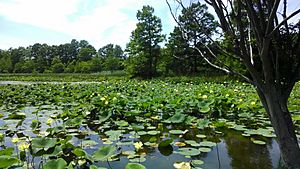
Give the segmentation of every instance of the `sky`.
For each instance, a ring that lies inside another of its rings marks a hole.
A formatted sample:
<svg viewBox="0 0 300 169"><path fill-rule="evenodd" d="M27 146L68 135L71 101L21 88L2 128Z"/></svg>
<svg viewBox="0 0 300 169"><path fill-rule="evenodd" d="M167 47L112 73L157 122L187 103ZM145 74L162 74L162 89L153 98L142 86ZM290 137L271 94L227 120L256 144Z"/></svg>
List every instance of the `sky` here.
<svg viewBox="0 0 300 169"><path fill-rule="evenodd" d="M137 21L136 16L137 10L141 10L143 5L149 5L155 8L155 15L161 18L163 27L163 33L168 34L172 31L176 23L171 15L165 0L0 0L0 49L7 49L11 47L16 48L20 46L26 47L35 43L46 43L49 45L57 45L71 42L72 39L81 40L86 40L97 49L98 49L110 43L121 45L124 49L129 41L131 33L135 28ZM300 0L289 0L292 10L300 8ZM300 18L298 14L297 18Z"/></svg>
<svg viewBox="0 0 300 169"><path fill-rule="evenodd" d="M149 5L155 8L155 15L162 19L163 29L163 33L167 34L174 29L175 23L164 0L0 0L0 49L7 49L11 47L17 47L22 46L26 47L35 43L46 43L50 45L57 45L71 42L72 39L81 40L86 40L97 49L107 44L111 43L120 45L124 48L129 41L131 33L135 28L137 21L136 16L137 10L141 10L143 5Z"/></svg>

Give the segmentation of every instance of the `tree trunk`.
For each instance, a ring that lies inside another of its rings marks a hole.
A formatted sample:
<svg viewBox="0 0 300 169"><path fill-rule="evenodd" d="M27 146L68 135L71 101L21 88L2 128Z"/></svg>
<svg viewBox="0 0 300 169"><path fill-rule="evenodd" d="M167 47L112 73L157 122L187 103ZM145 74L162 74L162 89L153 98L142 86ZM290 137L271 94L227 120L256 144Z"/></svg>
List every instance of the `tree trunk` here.
<svg viewBox="0 0 300 169"><path fill-rule="evenodd" d="M296 136L295 131L290 112L289 112L287 107L287 103L284 98L280 94L279 90L274 87L267 87L266 91L257 91L265 108L269 115L269 119L271 120L277 139L281 153L282 158L286 166L290 169L300 169L300 151Z"/></svg>

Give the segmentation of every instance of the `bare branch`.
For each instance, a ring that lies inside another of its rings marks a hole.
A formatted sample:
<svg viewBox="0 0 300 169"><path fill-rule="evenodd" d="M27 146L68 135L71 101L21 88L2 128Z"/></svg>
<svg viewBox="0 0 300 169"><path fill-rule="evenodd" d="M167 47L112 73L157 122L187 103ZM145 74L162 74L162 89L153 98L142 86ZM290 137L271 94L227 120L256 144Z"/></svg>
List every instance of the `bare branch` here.
<svg viewBox="0 0 300 169"><path fill-rule="evenodd" d="M251 80L247 77L240 73L236 71L235 71L228 66L226 65L217 58L219 57L215 56L215 55L206 44L205 46L208 50L214 57L219 64L222 64L222 67L212 63L203 53L198 47L194 46L194 47L200 54L203 59L210 65L216 68L229 74L232 74L240 77L247 81L247 82L256 86L252 80Z"/></svg>
<svg viewBox="0 0 300 169"><path fill-rule="evenodd" d="M284 7L283 14L282 15L284 20L286 18L287 4L287 0L284 0ZM288 24L287 19L284 23L287 33L288 35L289 33Z"/></svg>
<svg viewBox="0 0 300 169"><path fill-rule="evenodd" d="M268 35L268 34L272 28L273 24L274 24L273 21L276 15L277 10L279 6L280 0L277 0L275 1L269 16L268 19L268 23L267 27L265 31L265 36Z"/></svg>
<svg viewBox="0 0 300 169"><path fill-rule="evenodd" d="M287 17L276 26L267 36L272 36L272 34L282 26L286 21L290 19L296 15L300 13L300 9L297 10L292 13L292 14Z"/></svg>

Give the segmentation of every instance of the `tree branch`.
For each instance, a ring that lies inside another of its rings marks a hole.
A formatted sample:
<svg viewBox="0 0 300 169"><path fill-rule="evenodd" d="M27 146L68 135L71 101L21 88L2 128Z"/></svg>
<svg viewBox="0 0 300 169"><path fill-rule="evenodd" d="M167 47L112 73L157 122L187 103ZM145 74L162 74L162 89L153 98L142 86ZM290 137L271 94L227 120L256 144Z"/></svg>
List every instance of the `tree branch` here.
<svg viewBox="0 0 300 169"><path fill-rule="evenodd" d="M280 28L286 21L290 19L296 15L300 13L300 9L297 10L292 13L292 14L287 17L276 26L267 36L272 36L274 32Z"/></svg>

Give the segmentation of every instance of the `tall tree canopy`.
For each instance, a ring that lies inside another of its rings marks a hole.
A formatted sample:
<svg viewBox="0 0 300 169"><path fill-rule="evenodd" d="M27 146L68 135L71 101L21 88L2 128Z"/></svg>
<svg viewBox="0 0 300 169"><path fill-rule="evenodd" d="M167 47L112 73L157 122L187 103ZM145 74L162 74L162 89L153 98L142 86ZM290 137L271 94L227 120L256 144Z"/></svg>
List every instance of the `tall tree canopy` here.
<svg viewBox="0 0 300 169"><path fill-rule="evenodd" d="M176 69L172 71L181 71L176 73L193 74L198 73L200 66L203 70L206 66L208 64L203 60L198 51L193 48L205 49L204 45L209 45L210 43L209 39L215 34L218 26L218 24L214 19L213 15L208 12L208 7L204 4L198 3L192 3L189 7L182 9L181 13L178 17L178 20L176 20L178 24L174 29L170 36L167 46L167 48L172 56L168 61L172 63L170 65L172 69ZM178 65L175 68L174 65Z"/></svg>
<svg viewBox="0 0 300 169"><path fill-rule="evenodd" d="M145 76L150 77L155 75L157 70L156 69L157 64L160 52L160 48L159 44L163 41L165 36L162 33L162 24L160 18L154 15L154 8L147 6L143 6L143 8L137 12L137 18L139 22L137 23L136 28L131 34L130 41L127 46L127 50L129 55L129 58L126 67L130 74L140 76Z"/></svg>

